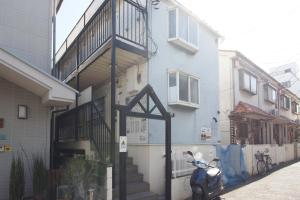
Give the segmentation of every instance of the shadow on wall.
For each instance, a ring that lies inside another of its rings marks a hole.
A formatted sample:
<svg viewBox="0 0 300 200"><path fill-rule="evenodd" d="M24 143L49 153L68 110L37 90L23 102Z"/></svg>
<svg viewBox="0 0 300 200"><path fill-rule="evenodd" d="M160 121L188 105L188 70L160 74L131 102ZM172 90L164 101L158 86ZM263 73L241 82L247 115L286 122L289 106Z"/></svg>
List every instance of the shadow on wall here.
<svg viewBox="0 0 300 200"><path fill-rule="evenodd" d="M221 168L223 173L223 177L224 185L227 186L233 186L245 181L249 178L249 174L247 170L246 164L246 160L242 151L241 145L223 145L217 145L216 148L216 152L221 161Z"/></svg>

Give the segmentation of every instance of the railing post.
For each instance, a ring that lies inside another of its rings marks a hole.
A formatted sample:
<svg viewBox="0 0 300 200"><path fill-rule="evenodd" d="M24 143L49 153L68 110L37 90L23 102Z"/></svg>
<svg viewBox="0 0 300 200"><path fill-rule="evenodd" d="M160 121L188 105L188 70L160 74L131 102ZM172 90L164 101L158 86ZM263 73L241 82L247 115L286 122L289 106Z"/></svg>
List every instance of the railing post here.
<svg viewBox="0 0 300 200"><path fill-rule="evenodd" d="M115 129L116 105L115 101L116 91L115 83L116 69L116 0L111 0L112 29L112 38L111 57L111 135L112 133L111 142L111 150L113 169L113 188L115 185L114 177L115 171Z"/></svg>
<svg viewBox="0 0 300 200"><path fill-rule="evenodd" d="M90 133L89 138L90 140L95 138L92 137L94 137L93 132L93 102L91 102L90 105L90 113L91 111L90 116Z"/></svg>
<svg viewBox="0 0 300 200"><path fill-rule="evenodd" d="M171 149L171 115L167 113L165 126L166 132L166 144L165 148L166 154L165 167L166 167L165 171L166 175L165 189L166 193L166 200L171 200L172 198L172 170Z"/></svg>
<svg viewBox="0 0 300 200"><path fill-rule="evenodd" d="M79 133L78 135L79 130L77 129L79 129L78 124L78 116L79 118L78 114L79 112L77 111L79 111L77 107L76 107L74 111L75 111L75 122L74 126L75 130L75 140L78 141L79 139Z"/></svg>
<svg viewBox="0 0 300 200"><path fill-rule="evenodd" d="M146 20L145 18L146 22L146 49L147 59L149 55L148 54L148 44L149 46L148 41L149 28L148 15L148 1L146 1L146 7L144 13L145 11L146 18L145 16Z"/></svg>

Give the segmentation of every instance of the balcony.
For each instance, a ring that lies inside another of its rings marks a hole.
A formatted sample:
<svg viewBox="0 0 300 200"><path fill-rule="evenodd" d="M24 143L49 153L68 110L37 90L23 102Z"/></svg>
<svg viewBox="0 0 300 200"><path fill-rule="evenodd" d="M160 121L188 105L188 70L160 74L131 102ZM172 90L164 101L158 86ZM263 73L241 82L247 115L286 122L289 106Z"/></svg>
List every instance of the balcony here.
<svg viewBox="0 0 300 200"><path fill-rule="evenodd" d="M142 5L130 0L116 0L116 22L112 23L112 0L94 0L85 12L71 32L56 54L56 65L53 71L53 75L62 81L69 83L72 86L74 86L74 77L80 73L80 87L84 88L89 85L97 84L110 78L111 51L109 51L112 45L113 36L112 33L112 25L115 24L115 28L116 60L119 72L127 67L145 61L148 53L147 42L147 10L146 5Z"/></svg>

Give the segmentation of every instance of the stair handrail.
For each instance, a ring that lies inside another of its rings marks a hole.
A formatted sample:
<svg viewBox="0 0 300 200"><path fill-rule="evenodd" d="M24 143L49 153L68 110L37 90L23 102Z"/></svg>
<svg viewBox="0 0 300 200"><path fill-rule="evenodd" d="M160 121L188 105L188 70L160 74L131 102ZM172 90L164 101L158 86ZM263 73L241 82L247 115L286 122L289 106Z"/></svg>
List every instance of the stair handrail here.
<svg viewBox="0 0 300 200"><path fill-rule="evenodd" d="M107 124L105 120L94 101L89 102L85 103L67 111L58 116L56 121L57 125L56 132L56 141L63 140L67 139L67 140L71 139L77 141L81 138L89 139L92 145L94 145L96 152L99 157L98 161L104 164L111 164L112 155L111 148L112 143L111 130ZM80 116L80 112L83 110L84 114L85 113L90 115L90 117L86 117L89 115L84 115L85 117L83 122L79 120ZM80 130L82 122L84 127L89 127L89 129L85 129L83 134ZM64 129L65 120L66 118L68 123L67 128Z"/></svg>
<svg viewBox="0 0 300 200"><path fill-rule="evenodd" d="M112 153L110 149L111 149L109 146L109 158L107 161L105 154L104 156L99 146L96 141L95 136L94 128L93 128L92 126L90 134L90 139L92 143L93 143L96 150L98 154L101 159L99 162L103 162L105 164L111 163ZM110 137L109 139L110 141L108 142L111 146L111 130L107 124L106 122L94 101L91 101L90 104L92 108L92 112L91 127L92 125L93 127L93 123L95 119L94 117L93 110L94 109L95 109L97 116L98 119L102 122L104 126L106 131L108 132Z"/></svg>

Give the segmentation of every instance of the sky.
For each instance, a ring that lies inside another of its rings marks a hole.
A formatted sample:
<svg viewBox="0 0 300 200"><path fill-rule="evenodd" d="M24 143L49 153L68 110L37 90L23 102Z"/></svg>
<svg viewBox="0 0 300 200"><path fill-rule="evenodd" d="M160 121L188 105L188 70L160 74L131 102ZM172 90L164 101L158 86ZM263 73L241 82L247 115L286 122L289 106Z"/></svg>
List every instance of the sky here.
<svg viewBox="0 0 300 200"><path fill-rule="evenodd" d="M293 62L300 64L300 0L178 0L183 4L190 8L201 19L222 35L224 39L220 43L219 48L223 49L238 50L255 63L268 72L270 68ZM76 5L74 0L65 0L57 17L57 43L59 47L92 0L76 0Z"/></svg>

